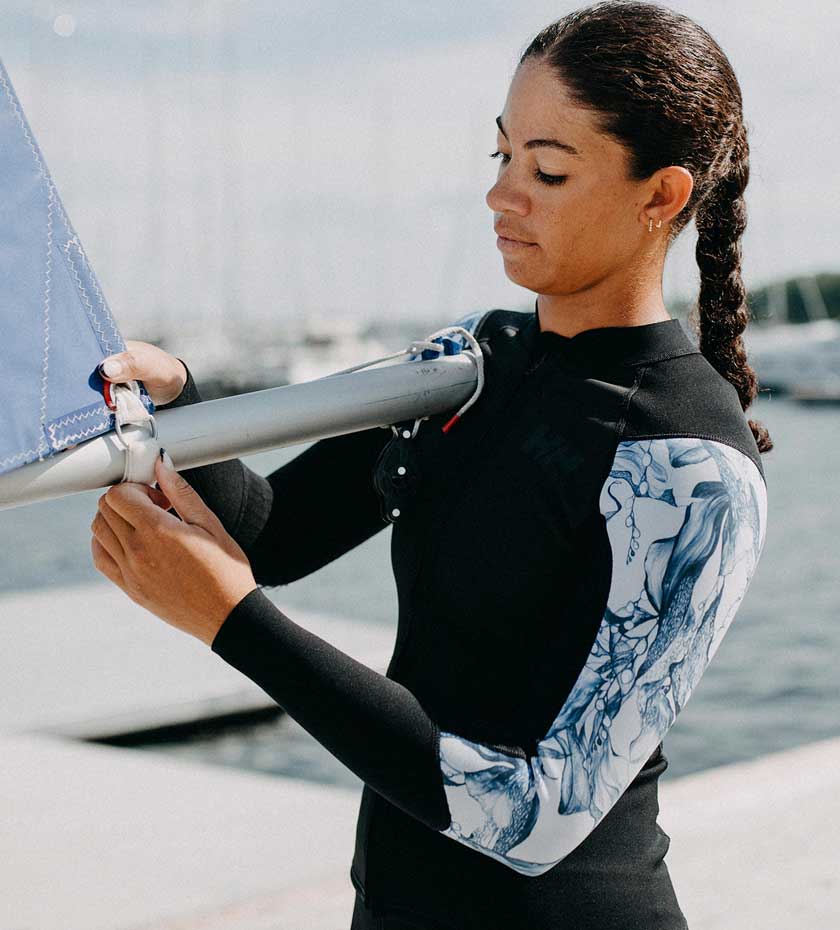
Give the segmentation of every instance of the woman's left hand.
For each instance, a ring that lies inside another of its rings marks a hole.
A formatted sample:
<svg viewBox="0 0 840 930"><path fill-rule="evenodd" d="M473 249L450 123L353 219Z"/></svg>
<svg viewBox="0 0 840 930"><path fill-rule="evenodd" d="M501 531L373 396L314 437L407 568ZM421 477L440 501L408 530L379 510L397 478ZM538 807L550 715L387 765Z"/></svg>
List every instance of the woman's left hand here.
<svg viewBox="0 0 840 930"><path fill-rule="evenodd" d="M93 536L91 547L95 567L125 592L129 598L170 624L210 645L230 612L243 597L257 587L247 556L187 481L158 458L155 469L159 490L141 483L125 482L111 487L98 501L98 512L91 525ZM183 522L166 510L173 507Z"/></svg>

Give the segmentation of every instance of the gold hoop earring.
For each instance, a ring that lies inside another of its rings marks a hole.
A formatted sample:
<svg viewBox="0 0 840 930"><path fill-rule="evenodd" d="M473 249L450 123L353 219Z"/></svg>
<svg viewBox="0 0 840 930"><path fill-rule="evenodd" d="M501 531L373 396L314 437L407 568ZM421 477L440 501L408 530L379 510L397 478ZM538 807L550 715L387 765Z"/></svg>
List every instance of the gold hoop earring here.
<svg viewBox="0 0 840 930"><path fill-rule="evenodd" d="M656 224L656 228L660 228L662 224L662 219L660 218L658 222Z"/></svg>

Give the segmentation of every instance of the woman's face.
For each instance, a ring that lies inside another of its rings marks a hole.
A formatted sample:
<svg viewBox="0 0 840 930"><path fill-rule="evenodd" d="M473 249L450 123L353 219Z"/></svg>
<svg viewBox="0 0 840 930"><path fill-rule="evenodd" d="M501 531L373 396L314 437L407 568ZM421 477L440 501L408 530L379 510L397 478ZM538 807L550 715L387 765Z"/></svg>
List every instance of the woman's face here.
<svg viewBox="0 0 840 930"><path fill-rule="evenodd" d="M647 245L643 237L648 234L643 208L651 193L644 183L627 179L627 150L598 129L595 114L572 103L564 87L547 65L531 58L519 66L510 86L496 138L500 164L497 181L485 198L494 215L496 234L530 243L525 245L498 239L507 276L516 283L542 295L565 295L587 289L613 274L621 274L634 266L633 258Z"/></svg>

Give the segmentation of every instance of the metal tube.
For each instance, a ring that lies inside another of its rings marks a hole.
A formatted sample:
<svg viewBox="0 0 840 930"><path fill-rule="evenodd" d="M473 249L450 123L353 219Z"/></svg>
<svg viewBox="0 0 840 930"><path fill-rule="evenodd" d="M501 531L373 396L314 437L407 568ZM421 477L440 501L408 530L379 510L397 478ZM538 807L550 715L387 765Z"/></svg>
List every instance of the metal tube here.
<svg viewBox="0 0 840 930"><path fill-rule="evenodd" d="M159 445L164 446L179 470L291 445L459 409L476 388L477 365L469 351L435 360L403 362L303 382L156 412ZM0 476L0 510L116 484L123 479L126 454L113 431L78 446Z"/></svg>

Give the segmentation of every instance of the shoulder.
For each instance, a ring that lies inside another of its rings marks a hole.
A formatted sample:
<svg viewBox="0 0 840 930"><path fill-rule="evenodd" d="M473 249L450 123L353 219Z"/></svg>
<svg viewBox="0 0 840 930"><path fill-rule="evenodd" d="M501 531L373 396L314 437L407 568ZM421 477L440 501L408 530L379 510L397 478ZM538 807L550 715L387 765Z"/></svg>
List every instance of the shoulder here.
<svg viewBox="0 0 840 930"><path fill-rule="evenodd" d="M746 454L733 445L712 439L688 436L665 436L619 441L608 475L601 488L599 509L608 526L617 515L628 519L613 524L623 532L633 528L636 542L640 542L638 520L648 523L650 540L660 540L673 534L698 532L710 537L725 530L743 535L742 543L754 554L756 562L764 542L767 519L767 496L764 478Z"/></svg>
<svg viewBox="0 0 840 930"><path fill-rule="evenodd" d="M471 313L461 317L451 325L465 328L480 341L491 341L500 335L508 337L517 335L534 316L530 313L499 308L492 308Z"/></svg>
<svg viewBox="0 0 840 930"><path fill-rule="evenodd" d="M622 445L642 440L658 439L675 441L665 446L672 450L684 447L687 442L705 440L708 448L714 448L731 460L748 459L762 479L766 480L760 454L735 387L718 373L701 352L687 354L650 363L641 370L627 407L626 417L620 437Z"/></svg>
<svg viewBox="0 0 840 930"><path fill-rule="evenodd" d="M455 345L454 351L469 347L469 342L464 333L456 330L464 330L474 337L476 341L486 345L495 343L499 338L507 340L520 334L534 315L521 311L514 311L496 308L471 312L461 316L444 326L427 335L426 339L445 344L444 340ZM413 360L419 357L431 358L433 353L412 354L408 360ZM445 354L453 354L453 348L450 344Z"/></svg>

